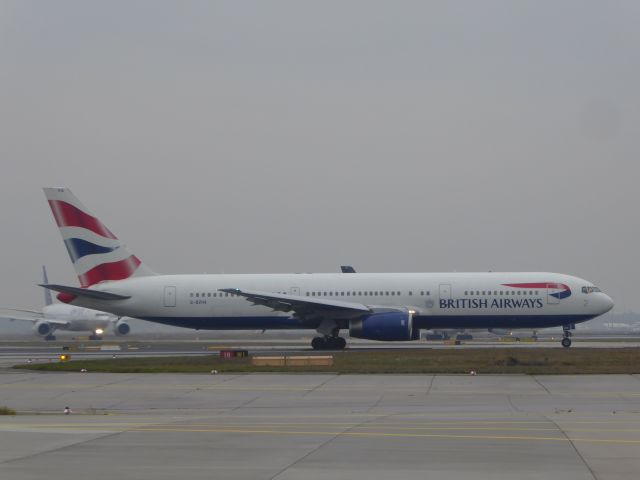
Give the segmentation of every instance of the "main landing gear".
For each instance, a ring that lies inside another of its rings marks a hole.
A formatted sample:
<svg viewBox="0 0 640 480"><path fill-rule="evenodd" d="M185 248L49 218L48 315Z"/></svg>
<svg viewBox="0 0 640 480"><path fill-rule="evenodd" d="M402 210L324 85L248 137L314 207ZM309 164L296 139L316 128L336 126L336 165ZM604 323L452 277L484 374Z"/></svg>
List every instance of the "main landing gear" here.
<svg viewBox="0 0 640 480"><path fill-rule="evenodd" d="M326 337L316 337L312 339L311 345L314 350L343 350L346 346L346 340L341 337L328 336Z"/></svg>
<svg viewBox="0 0 640 480"><path fill-rule="evenodd" d="M566 348L570 347L572 343L571 338L570 338L572 335L571 330L576 327L573 325L563 325L563 337L561 341L561 345Z"/></svg>
<svg viewBox="0 0 640 480"><path fill-rule="evenodd" d="M343 350L346 346L346 340L339 336L339 328L335 320L331 319L324 319L318 326L316 330L322 336L316 337L312 340L311 345L314 350Z"/></svg>
<svg viewBox="0 0 640 480"><path fill-rule="evenodd" d="M46 341L55 341L57 337L51 334L50 334L44 337L45 342Z"/></svg>

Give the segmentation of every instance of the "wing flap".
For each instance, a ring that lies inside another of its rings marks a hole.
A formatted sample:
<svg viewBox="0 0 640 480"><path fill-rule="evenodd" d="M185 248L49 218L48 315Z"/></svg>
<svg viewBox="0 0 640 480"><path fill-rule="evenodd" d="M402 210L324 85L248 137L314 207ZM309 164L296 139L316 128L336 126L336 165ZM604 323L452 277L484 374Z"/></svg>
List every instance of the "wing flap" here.
<svg viewBox="0 0 640 480"><path fill-rule="evenodd" d="M312 316L316 317L328 314L348 317L359 316L366 313L370 313L371 309L363 304L320 298L282 294L260 291L243 290L231 288L219 289L219 291L243 297L253 304L267 307L274 310L288 313L293 312L300 318Z"/></svg>

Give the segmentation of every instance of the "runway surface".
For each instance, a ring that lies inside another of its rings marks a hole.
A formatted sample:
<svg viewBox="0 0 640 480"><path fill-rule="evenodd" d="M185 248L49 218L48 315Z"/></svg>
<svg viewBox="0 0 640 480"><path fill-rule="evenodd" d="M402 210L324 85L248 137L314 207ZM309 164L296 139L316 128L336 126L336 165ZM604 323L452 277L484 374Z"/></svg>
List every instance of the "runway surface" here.
<svg viewBox="0 0 640 480"><path fill-rule="evenodd" d="M7 370L0 372L0 405L8 405L24 413L14 417L0 417L0 477L14 480L86 478L112 480L116 475L128 479L378 479L636 479L640 470L640 377L631 375L578 376L509 376L274 374L233 375L117 374L15 372ZM67 404L74 412L66 417L61 412Z"/></svg>

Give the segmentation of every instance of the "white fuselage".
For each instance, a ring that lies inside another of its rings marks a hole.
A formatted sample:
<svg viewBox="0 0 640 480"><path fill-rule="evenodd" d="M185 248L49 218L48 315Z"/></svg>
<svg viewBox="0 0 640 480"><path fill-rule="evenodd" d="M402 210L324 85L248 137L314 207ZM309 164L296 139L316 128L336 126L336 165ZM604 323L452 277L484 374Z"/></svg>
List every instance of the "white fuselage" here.
<svg viewBox="0 0 640 480"><path fill-rule="evenodd" d="M55 323L55 329L74 331L88 331L95 332L98 330L106 331L109 326L118 318L114 315L106 312L71 305L55 303L44 307L42 311L44 323L47 319L65 323Z"/></svg>
<svg viewBox="0 0 640 480"><path fill-rule="evenodd" d="M108 281L95 285L92 289L128 296L127 300L99 300L82 297L74 299L73 304L110 312L116 315L135 317L172 325L201 329L239 329L316 328L314 322L303 322L288 313L273 311L270 307L254 305L242 297L220 292L219 289L237 289L279 293L300 297L351 302L371 307L395 307L409 309L414 312L414 324L419 328L537 328L578 323L605 313L612 308L613 303L607 295L591 288L594 284L579 278L562 274L531 272L507 273L476 273L286 274L224 275L164 275L136 277L117 281ZM339 328L349 328L345 323Z"/></svg>

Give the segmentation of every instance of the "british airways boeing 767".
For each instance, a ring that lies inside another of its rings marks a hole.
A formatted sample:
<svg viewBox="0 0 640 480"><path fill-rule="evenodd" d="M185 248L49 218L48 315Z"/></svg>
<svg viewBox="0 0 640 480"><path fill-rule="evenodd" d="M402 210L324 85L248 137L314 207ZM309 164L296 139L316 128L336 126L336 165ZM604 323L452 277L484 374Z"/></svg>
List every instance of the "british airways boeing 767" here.
<svg viewBox="0 0 640 480"><path fill-rule="evenodd" d="M613 306L612 299L588 281L564 274L531 272L503 273L420 273L284 274L159 275L153 272L116 237L102 222L92 215L67 188L45 188L45 193L80 282L80 287L47 284L42 286L58 292L59 301L89 308L175 326L207 330L314 329L320 334L312 340L313 349L343 349L347 343L338 333L347 329L352 337L384 341L407 341L420 339L420 329L509 329L563 326L562 346L569 347L572 326L608 312Z"/></svg>

